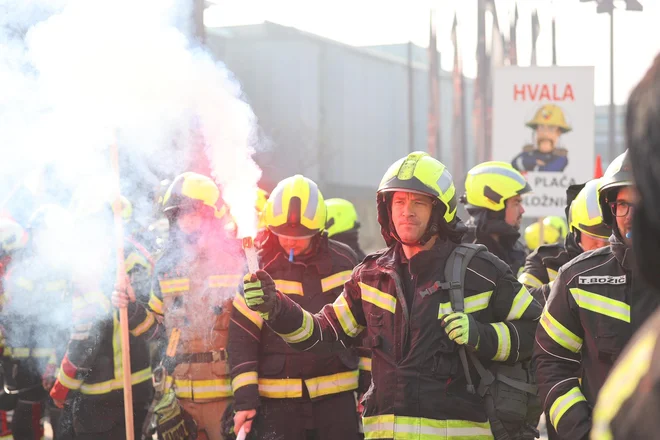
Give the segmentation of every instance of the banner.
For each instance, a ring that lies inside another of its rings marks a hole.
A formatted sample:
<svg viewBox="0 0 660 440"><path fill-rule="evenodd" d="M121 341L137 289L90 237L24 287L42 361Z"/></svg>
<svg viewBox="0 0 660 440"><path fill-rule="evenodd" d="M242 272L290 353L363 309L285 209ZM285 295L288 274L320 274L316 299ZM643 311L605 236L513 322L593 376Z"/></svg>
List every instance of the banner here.
<svg viewBox="0 0 660 440"><path fill-rule="evenodd" d="M594 144L594 67L521 67L511 66L496 69L494 74L493 159L510 163L525 175L532 188L532 193L524 196L525 217L541 217L551 215L563 215L566 199L566 188L571 184L584 182L593 178L595 153Z"/></svg>

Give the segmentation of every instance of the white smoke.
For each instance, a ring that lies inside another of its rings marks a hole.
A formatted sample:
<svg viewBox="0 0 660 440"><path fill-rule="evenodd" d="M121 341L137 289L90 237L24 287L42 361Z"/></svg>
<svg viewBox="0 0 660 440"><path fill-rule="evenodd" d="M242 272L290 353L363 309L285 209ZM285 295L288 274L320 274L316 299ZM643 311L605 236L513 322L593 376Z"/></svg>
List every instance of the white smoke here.
<svg viewBox="0 0 660 440"><path fill-rule="evenodd" d="M177 27L189 17L191 0L0 0L0 203L24 224L39 204L53 201L67 206L71 199L71 192L87 193L87 197L103 199L106 191L101 188L112 176L109 147L116 142L120 153L122 193L131 201L146 199L146 194L162 178L173 178L175 173L181 172L192 151L206 151L211 164L213 176L220 185L239 226L239 232L250 234L257 229L254 207L257 185L261 172L252 158L258 146L255 115L243 99L240 86L227 69ZM107 246L108 242L99 238L110 231L107 224L95 229L76 230L76 242L83 246L49 250L48 255L57 255L76 269L101 273L107 266L94 268L94 246Z"/></svg>

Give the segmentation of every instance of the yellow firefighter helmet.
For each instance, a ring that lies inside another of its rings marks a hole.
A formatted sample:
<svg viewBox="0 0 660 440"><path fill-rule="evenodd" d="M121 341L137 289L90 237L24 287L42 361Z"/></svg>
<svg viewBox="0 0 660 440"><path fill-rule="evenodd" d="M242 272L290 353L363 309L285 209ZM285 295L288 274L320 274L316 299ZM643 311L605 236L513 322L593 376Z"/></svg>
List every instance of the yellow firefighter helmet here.
<svg viewBox="0 0 660 440"><path fill-rule="evenodd" d="M280 181L268 199L264 213L265 224L271 232L277 235L292 237L311 237L319 233L324 229L326 221L326 208L323 196L315 182L301 175L296 175Z"/></svg>
<svg viewBox="0 0 660 440"><path fill-rule="evenodd" d="M357 212L353 204L347 200L339 198L334 198L326 200L327 214L326 229L330 238L338 234L352 230L359 227L358 217Z"/></svg>
<svg viewBox="0 0 660 440"><path fill-rule="evenodd" d="M532 120L526 123L526 126L535 129L540 125L555 126L557 127L564 133L571 131L572 127L567 124L563 110L558 106L554 104L546 104L537 110Z"/></svg>
<svg viewBox="0 0 660 440"><path fill-rule="evenodd" d="M528 248L533 251L542 245L557 243L561 240L561 231L550 225L543 224L543 240L541 240L541 222L536 222L526 228L524 232L524 238Z"/></svg>

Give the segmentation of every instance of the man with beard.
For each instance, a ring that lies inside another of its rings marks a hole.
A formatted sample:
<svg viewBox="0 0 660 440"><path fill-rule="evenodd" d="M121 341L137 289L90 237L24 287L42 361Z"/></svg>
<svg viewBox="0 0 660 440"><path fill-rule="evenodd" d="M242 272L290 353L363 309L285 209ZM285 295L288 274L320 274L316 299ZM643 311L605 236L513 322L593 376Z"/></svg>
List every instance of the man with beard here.
<svg viewBox="0 0 660 440"><path fill-rule="evenodd" d="M601 179L598 194L604 221L613 228L609 246L582 254L561 268L553 284L540 324L537 329L533 362L536 367L536 377L546 416L561 439L587 439L591 429L591 413L598 394L619 354L635 332L660 303L660 296L645 285L637 275L637 264L631 253L632 237L631 232L637 198L627 150L612 162Z"/></svg>
<svg viewBox="0 0 660 440"><path fill-rule="evenodd" d="M467 224L475 234L464 240L485 245L489 251L508 264L515 276L521 270L525 263L526 253L525 246L519 242L522 217L525 210L522 204L522 195L531 191L531 187L522 175L509 164L502 162L491 161L480 164L470 170L467 176L465 185L466 191L460 202L466 204L466 208L471 217Z"/></svg>
<svg viewBox="0 0 660 440"><path fill-rule="evenodd" d="M628 345L600 392L593 414L592 439L611 439L615 440L634 439L644 440L657 438L660 431L660 420L657 415L660 409L660 342L660 312L656 312L639 331ZM626 127L626 137L629 148L629 155L639 196L633 227L634 235L633 250L641 275L657 296L660 288L660 273L658 269L657 256L660 240L660 199L658 195L660 184L660 175L657 170L660 165L660 135L658 128L660 121L660 55L641 81L632 92L627 104Z"/></svg>
<svg viewBox="0 0 660 440"><path fill-rule="evenodd" d="M561 108L553 104L546 104L537 111L533 119L526 124L526 125L534 130L536 146L528 145L523 148L523 152L513 159L512 164L516 169L522 172L527 171L546 171L559 172L563 171L568 164L567 153L566 149L557 147L559 138L562 134L569 132L572 129L566 122L564 114Z"/></svg>

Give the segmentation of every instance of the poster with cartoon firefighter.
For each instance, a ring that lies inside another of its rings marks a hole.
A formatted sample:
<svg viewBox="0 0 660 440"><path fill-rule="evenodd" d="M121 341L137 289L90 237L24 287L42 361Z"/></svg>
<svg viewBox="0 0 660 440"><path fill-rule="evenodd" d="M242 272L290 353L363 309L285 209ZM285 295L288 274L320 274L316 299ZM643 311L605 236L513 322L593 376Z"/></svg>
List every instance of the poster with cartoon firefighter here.
<svg viewBox="0 0 660 440"><path fill-rule="evenodd" d="M594 141L594 108L593 97L594 71L592 67L503 67L496 70L494 76L493 115L493 159L511 163L513 167L525 174L534 192L524 197L526 216L535 217L558 214L565 204L565 188L572 183L583 182L592 178L595 160Z"/></svg>

